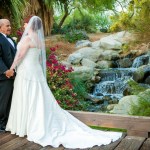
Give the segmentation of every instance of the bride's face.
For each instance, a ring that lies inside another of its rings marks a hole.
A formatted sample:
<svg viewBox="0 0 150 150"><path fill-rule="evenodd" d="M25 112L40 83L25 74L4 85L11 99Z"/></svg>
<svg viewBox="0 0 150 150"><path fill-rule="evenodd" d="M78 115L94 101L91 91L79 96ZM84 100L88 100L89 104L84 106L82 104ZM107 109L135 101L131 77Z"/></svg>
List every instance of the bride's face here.
<svg viewBox="0 0 150 150"><path fill-rule="evenodd" d="M28 24L29 23L24 23L24 30Z"/></svg>

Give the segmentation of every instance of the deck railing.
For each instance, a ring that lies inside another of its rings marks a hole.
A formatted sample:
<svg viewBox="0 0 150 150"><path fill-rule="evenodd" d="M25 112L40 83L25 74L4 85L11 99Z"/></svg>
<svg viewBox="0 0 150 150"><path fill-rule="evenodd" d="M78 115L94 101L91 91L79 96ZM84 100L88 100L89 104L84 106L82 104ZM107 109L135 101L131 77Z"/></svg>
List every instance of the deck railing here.
<svg viewBox="0 0 150 150"><path fill-rule="evenodd" d="M135 116L123 115L114 114L100 113L91 112L73 111L69 111L71 114L83 122L88 125L95 126L106 127L111 128L115 128L126 129L127 131L127 135L133 136L150 137L150 117Z"/></svg>

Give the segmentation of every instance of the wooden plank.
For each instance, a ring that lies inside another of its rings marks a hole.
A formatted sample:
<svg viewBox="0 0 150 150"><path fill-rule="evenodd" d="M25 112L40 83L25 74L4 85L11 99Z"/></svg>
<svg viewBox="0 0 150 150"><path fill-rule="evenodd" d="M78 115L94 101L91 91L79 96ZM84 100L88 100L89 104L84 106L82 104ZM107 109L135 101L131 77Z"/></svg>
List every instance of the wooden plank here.
<svg viewBox="0 0 150 150"><path fill-rule="evenodd" d="M111 144L103 146L97 147L99 146L91 148L90 150L114 150L118 145L126 136L126 134L124 133L121 138L116 141L111 143Z"/></svg>
<svg viewBox="0 0 150 150"><path fill-rule="evenodd" d="M145 140L145 138L143 137L138 137L130 136L126 136L122 141L114 150L139 150L141 146Z"/></svg>
<svg viewBox="0 0 150 150"><path fill-rule="evenodd" d="M1 133L0 134L0 139L8 135L9 134L11 134L7 132L3 132Z"/></svg>
<svg viewBox="0 0 150 150"><path fill-rule="evenodd" d="M41 150L64 150L64 147L62 146L57 147L59 148L55 148L51 146L47 146L40 149Z"/></svg>
<svg viewBox="0 0 150 150"><path fill-rule="evenodd" d="M150 150L150 138L148 138L143 144L140 150Z"/></svg>
<svg viewBox="0 0 150 150"><path fill-rule="evenodd" d="M140 131L132 130L128 130L127 132L128 136L136 136L145 137L149 137L148 133L149 135L149 133L145 131Z"/></svg>
<svg viewBox="0 0 150 150"><path fill-rule="evenodd" d="M10 134L6 134L6 136L4 135L5 136L1 137L0 141L0 145L2 145L14 139L14 138L18 138L16 137L18 136Z"/></svg>
<svg viewBox="0 0 150 150"><path fill-rule="evenodd" d="M15 149L16 150L37 150L42 148L43 147L35 143L28 141L28 142L21 146Z"/></svg>
<svg viewBox="0 0 150 150"><path fill-rule="evenodd" d="M0 146L0 149L3 150L14 150L19 147L23 145L28 142L27 139L18 137Z"/></svg>
<svg viewBox="0 0 150 150"><path fill-rule="evenodd" d="M83 122L88 125L101 126L101 127L118 128L127 129L129 131L139 131L135 133L138 137L138 132L141 132L139 136L141 136L142 131L143 132L143 136L146 137L148 137L148 132L150 132L150 117L133 116L125 115L112 114L102 113L87 112L75 111L69 111L70 113ZM131 134L132 136L132 133Z"/></svg>

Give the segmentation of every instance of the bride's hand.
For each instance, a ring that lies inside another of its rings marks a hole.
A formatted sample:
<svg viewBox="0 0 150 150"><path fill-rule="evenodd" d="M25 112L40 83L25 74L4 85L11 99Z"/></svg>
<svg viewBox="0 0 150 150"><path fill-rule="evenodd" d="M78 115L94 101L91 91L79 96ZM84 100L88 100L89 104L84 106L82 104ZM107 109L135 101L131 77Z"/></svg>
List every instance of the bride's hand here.
<svg viewBox="0 0 150 150"><path fill-rule="evenodd" d="M14 76L14 70L10 69L12 70L7 70L5 73L6 77L9 78L13 76Z"/></svg>

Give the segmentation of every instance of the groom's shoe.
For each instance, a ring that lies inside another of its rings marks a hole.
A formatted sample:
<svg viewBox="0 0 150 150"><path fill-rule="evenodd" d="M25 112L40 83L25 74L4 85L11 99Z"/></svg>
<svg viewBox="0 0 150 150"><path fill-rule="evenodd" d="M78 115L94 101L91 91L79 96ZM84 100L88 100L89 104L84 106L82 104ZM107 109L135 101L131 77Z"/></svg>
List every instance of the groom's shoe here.
<svg viewBox="0 0 150 150"><path fill-rule="evenodd" d="M6 132L5 129L0 129L0 133L2 133Z"/></svg>
<svg viewBox="0 0 150 150"><path fill-rule="evenodd" d="M5 126L3 126L0 128L0 132L5 132Z"/></svg>

